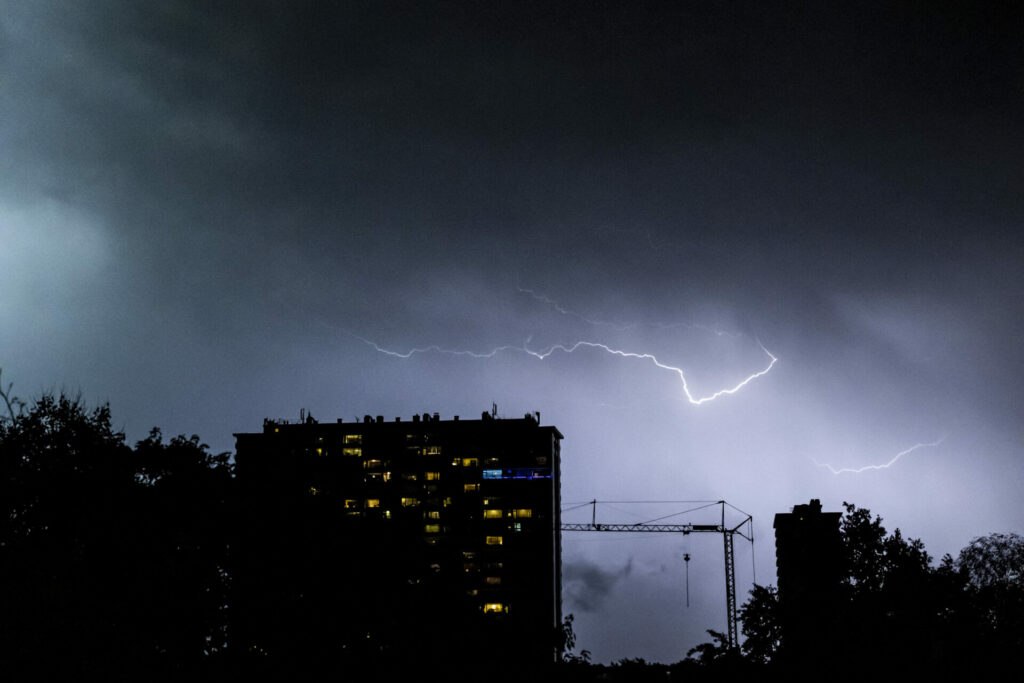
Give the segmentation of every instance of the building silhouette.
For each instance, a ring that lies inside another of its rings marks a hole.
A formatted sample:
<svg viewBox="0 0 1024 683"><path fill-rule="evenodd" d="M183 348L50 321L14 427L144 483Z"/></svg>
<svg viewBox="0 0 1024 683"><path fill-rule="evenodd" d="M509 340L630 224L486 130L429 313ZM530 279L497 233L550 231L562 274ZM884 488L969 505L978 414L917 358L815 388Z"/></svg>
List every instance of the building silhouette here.
<svg viewBox="0 0 1024 683"><path fill-rule="evenodd" d="M840 512L823 512L820 500L812 499L809 504L795 505L791 513L776 513L774 520L781 634L781 655L788 658L798 657L805 662L817 658L827 658L837 633L843 577L843 550L840 532Z"/></svg>
<svg viewBox="0 0 1024 683"><path fill-rule="evenodd" d="M382 667L401 666L396 657L431 663L473 659L482 662L550 662L554 655L554 632L561 622L559 455L562 436L555 427L540 427L538 414L507 420L485 412L479 420L440 420L436 413L390 422L368 416L359 421L322 423L304 415L298 424L266 419L261 433L236 433L236 470L241 516L234 552L234 599L230 638L254 661L318 662L309 667L329 671L333 663L378 661Z"/></svg>

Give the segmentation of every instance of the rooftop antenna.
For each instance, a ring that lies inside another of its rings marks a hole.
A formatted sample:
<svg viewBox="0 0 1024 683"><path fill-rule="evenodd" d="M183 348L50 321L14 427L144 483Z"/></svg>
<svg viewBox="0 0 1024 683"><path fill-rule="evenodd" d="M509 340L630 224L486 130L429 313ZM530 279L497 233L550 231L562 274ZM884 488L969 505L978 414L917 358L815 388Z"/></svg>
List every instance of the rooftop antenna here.
<svg viewBox="0 0 1024 683"><path fill-rule="evenodd" d="M497 407L496 402L492 402L492 407L491 416L495 418L497 417Z"/></svg>

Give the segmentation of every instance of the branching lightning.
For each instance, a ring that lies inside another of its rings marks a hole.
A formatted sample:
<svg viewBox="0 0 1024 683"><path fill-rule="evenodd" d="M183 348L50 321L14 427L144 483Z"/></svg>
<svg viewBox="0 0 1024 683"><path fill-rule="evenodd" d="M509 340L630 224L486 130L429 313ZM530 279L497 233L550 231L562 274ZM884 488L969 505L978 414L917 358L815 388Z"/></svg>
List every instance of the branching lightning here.
<svg viewBox="0 0 1024 683"><path fill-rule="evenodd" d="M846 473L858 474L870 470L874 470L887 469L904 456L918 449L937 446L945 440L946 435L933 442L929 443L919 443L898 453L889 461L883 464L877 465L869 465L858 468L835 468L828 464L819 462L812 458L812 460L817 466L826 468L835 475Z"/></svg>
<svg viewBox="0 0 1024 683"><path fill-rule="evenodd" d="M399 352L384 348L374 342L357 335L352 335L382 353L400 358L406 359L418 353L436 353L484 359L491 358L500 353L508 351L518 351L544 361L557 351L569 354L583 348L596 349L619 357L650 361L658 368L677 374L681 382L683 393L689 403L699 405L712 401L724 395L733 394L754 380L768 373L779 360L758 341L760 347L770 361L765 368L750 375L731 388L722 389L704 397L697 397L691 391L684 372L681 368L662 363L651 353L639 353L617 349L601 343L588 341L579 341L570 345L556 344L541 350L533 350L528 347L529 339L521 346L503 345L486 352L447 349L436 345L412 349L407 352Z"/></svg>

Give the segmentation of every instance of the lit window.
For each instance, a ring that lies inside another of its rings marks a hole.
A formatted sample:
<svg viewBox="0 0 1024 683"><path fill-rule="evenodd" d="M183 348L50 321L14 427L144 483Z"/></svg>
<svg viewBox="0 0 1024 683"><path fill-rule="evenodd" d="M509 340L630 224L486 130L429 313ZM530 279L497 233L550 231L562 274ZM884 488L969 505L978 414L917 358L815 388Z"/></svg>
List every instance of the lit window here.
<svg viewBox="0 0 1024 683"><path fill-rule="evenodd" d="M323 455L323 448L318 447L316 450L317 455Z"/></svg>
<svg viewBox="0 0 1024 683"><path fill-rule="evenodd" d="M440 525L436 524L426 524L424 528L425 533L434 534L440 533Z"/></svg>
<svg viewBox="0 0 1024 683"><path fill-rule="evenodd" d="M474 483L470 484L464 484L464 492L472 492L479 491L479 484Z"/></svg>
<svg viewBox="0 0 1024 683"><path fill-rule="evenodd" d="M502 479L502 469L484 469L482 472L482 479Z"/></svg>
<svg viewBox="0 0 1024 683"><path fill-rule="evenodd" d="M500 499L496 497L488 497L483 499L484 506L493 506L497 505Z"/></svg>
<svg viewBox="0 0 1024 683"><path fill-rule="evenodd" d="M355 499L346 499L343 506L347 509L354 509L359 507L359 501Z"/></svg>
<svg viewBox="0 0 1024 683"><path fill-rule="evenodd" d="M342 454L345 456L361 456L362 454L361 448L357 447L344 447L342 450Z"/></svg>
<svg viewBox="0 0 1024 683"><path fill-rule="evenodd" d="M452 501L451 497L445 497L442 503L444 507L447 507L452 505Z"/></svg>
<svg viewBox="0 0 1024 683"><path fill-rule="evenodd" d="M467 596L474 596L478 595L478 590L476 589L471 589L466 591Z"/></svg>
<svg viewBox="0 0 1024 683"><path fill-rule="evenodd" d="M451 466L455 467L459 466L461 462L460 458L454 458L451 463Z"/></svg>
<svg viewBox="0 0 1024 683"><path fill-rule="evenodd" d="M384 515L386 519L390 519L392 515L390 510L385 510Z"/></svg>
<svg viewBox="0 0 1024 683"><path fill-rule="evenodd" d="M432 563L430 566L431 570L435 572L435 573L439 573L441 570L441 565L438 563Z"/></svg>
<svg viewBox="0 0 1024 683"><path fill-rule="evenodd" d="M424 512L425 517L429 519L440 519L440 514L438 510L434 510Z"/></svg>
<svg viewBox="0 0 1024 683"><path fill-rule="evenodd" d="M515 522L511 525L511 529L515 532L519 532L523 529L520 522Z"/></svg>
<svg viewBox="0 0 1024 683"><path fill-rule="evenodd" d="M402 507L410 507L419 505L419 499L414 497L401 497L401 503Z"/></svg>
<svg viewBox="0 0 1024 683"><path fill-rule="evenodd" d="M429 481L440 480L440 472L425 472L425 479Z"/></svg>
<svg viewBox="0 0 1024 683"><path fill-rule="evenodd" d="M485 603L483 606L483 613L502 613L507 612L507 607L501 603Z"/></svg>
<svg viewBox="0 0 1024 683"><path fill-rule="evenodd" d="M382 466L382 461L379 459L371 459L363 461L363 467L366 469L377 468Z"/></svg>
<svg viewBox="0 0 1024 683"><path fill-rule="evenodd" d="M344 444L362 444L362 434L348 434L344 436Z"/></svg>
<svg viewBox="0 0 1024 683"><path fill-rule="evenodd" d="M309 493L314 496L319 494L320 490L316 487L314 486L310 486L309 489Z"/></svg>
<svg viewBox="0 0 1024 683"><path fill-rule="evenodd" d="M462 458L461 463L463 467L479 467L479 460L476 458Z"/></svg>
<svg viewBox="0 0 1024 683"><path fill-rule="evenodd" d="M493 576L489 576L485 578L485 583L488 585L501 585L501 577Z"/></svg>
<svg viewBox="0 0 1024 683"><path fill-rule="evenodd" d="M483 512L483 517L486 519L494 519L502 517L502 511L497 509L485 509Z"/></svg>
<svg viewBox="0 0 1024 683"><path fill-rule="evenodd" d="M380 499L366 499L366 508L379 508L380 504Z"/></svg>
<svg viewBox="0 0 1024 683"><path fill-rule="evenodd" d="M441 455L441 447L437 445L432 446L428 446L423 449L423 455Z"/></svg>
<svg viewBox="0 0 1024 683"><path fill-rule="evenodd" d="M417 480L417 475L414 473L402 473L402 479L408 481L413 481Z"/></svg>
<svg viewBox="0 0 1024 683"><path fill-rule="evenodd" d="M384 482L389 482L391 478L391 473L389 472L384 472L382 477Z"/></svg>
<svg viewBox="0 0 1024 683"><path fill-rule="evenodd" d="M536 464L541 465L546 465L549 459L545 456L540 456L536 458Z"/></svg>
<svg viewBox="0 0 1024 683"><path fill-rule="evenodd" d="M485 541L486 545L490 545L493 546L498 545L502 545L503 541L502 536L487 536Z"/></svg>
<svg viewBox="0 0 1024 683"><path fill-rule="evenodd" d="M523 518L532 518L532 509L515 509L514 512L514 517L522 519Z"/></svg>

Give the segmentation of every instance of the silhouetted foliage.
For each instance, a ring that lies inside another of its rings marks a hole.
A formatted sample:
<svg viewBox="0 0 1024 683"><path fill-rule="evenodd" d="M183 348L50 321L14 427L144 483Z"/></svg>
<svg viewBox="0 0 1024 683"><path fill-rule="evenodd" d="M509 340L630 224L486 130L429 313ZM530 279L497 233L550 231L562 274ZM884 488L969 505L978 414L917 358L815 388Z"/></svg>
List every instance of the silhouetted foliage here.
<svg viewBox="0 0 1024 683"><path fill-rule="evenodd" d="M124 434L112 428L108 405L88 409L78 397L45 395L29 405L12 398L9 389L3 393L9 413L0 419L0 566L3 572L0 590L3 608L0 667L14 679L72 679L86 677L114 680L177 678L198 672L211 654L223 647L225 503L230 477L226 456L209 456L197 439L177 438L165 446L156 431L133 452L124 442Z"/></svg>
<svg viewBox="0 0 1024 683"><path fill-rule="evenodd" d="M843 552L843 579L835 622L820 625L828 629L827 652L786 652L786 635L777 591L772 587L755 586L739 612L746 640L742 651L752 662L772 662L791 671L813 662L820 665L823 656L853 678L883 669L893 674L964 674L998 664L1023 645L1021 621L1024 608L1024 539L1018 536L997 534L973 540L956 562L948 555L935 567L921 540L905 538L898 529L888 534L880 517L846 502L840 528Z"/></svg>
<svg viewBox="0 0 1024 683"><path fill-rule="evenodd" d="M778 622L778 590L773 586L763 586L755 584L751 590L749 599L739 609L738 616L742 626L742 632L745 639L742 645L742 651L753 663L768 663L779 649L782 628Z"/></svg>

